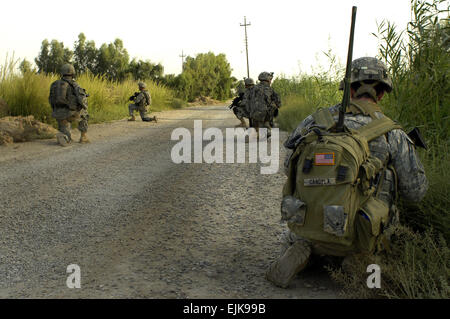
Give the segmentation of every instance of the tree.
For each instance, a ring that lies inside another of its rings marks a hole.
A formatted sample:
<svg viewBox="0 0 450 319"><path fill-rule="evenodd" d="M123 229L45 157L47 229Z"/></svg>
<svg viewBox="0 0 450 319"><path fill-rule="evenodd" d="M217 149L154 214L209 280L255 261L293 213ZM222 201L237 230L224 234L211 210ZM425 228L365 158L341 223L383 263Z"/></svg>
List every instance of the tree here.
<svg viewBox="0 0 450 319"><path fill-rule="evenodd" d="M133 78L136 80L143 80L150 79L155 81L160 82L163 76L164 67L160 64L152 64L149 60L143 61L141 60L137 61L134 59L130 62L128 72L132 74Z"/></svg>
<svg viewBox="0 0 450 319"><path fill-rule="evenodd" d="M67 48L65 48L63 42L59 42L56 40L52 40L50 44L46 38L42 43L41 50L40 54L35 60L39 73L58 73L62 65L66 63L70 63L73 55L73 52Z"/></svg>
<svg viewBox="0 0 450 319"><path fill-rule="evenodd" d="M232 69L227 61L225 54L220 54L216 55L211 52L198 54L195 58L187 57L184 66L184 70L180 77L179 83L178 84L181 95L191 101L200 96L208 96L220 100L232 97L231 89L233 86L233 80L231 76Z"/></svg>
<svg viewBox="0 0 450 319"><path fill-rule="evenodd" d="M74 66L77 73L83 73L89 70L91 73L95 73L97 69L98 59L98 51L95 46L95 41L86 41L86 37L83 32L78 35L78 40L74 44Z"/></svg>
<svg viewBox="0 0 450 319"><path fill-rule="evenodd" d="M32 67L31 63L28 60L24 59L23 59L19 66L19 70L20 70L22 74L28 73L35 72L35 71Z"/></svg>
<svg viewBox="0 0 450 319"><path fill-rule="evenodd" d="M42 41L41 49L39 54L37 58L35 58L35 62L38 68L38 72L41 73L47 73L49 61L49 43L47 39L46 39Z"/></svg>
<svg viewBox="0 0 450 319"><path fill-rule="evenodd" d="M124 48L122 40L116 39L113 43L107 44L109 45L104 44L100 47L98 55L98 62L96 70L96 74L105 74L108 78L112 80L116 80L120 81L124 79L128 71L129 57L127 50Z"/></svg>

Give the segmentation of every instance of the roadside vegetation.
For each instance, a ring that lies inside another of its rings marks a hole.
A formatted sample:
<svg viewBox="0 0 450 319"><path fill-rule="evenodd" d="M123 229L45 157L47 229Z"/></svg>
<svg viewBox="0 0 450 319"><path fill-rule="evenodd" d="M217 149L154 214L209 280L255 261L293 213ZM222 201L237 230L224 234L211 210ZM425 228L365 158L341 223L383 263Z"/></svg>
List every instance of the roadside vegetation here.
<svg viewBox="0 0 450 319"><path fill-rule="evenodd" d="M131 59L121 39L115 39L113 43L103 44L97 49L95 42L87 39L81 32L72 50L57 40L43 40L40 51L33 64L25 59L20 61L14 57L6 58L5 63L0 66L0 98L4 101L0 106L0 116L25 116L32 115L38 120L55 126L56 122L51 116L51 108L48 102L49 89L52 82L58 79L61 66L66 63L72 63L75 68L78 82L91 95L88 99L90 119L90 123L95 123L125 118L128 114L129 97L138 90L137 85L138 81L145 81L153 99L149 111L157 111L187 107L189 103L203 98L224 101L232 97L232 89L236 84L236 79L231 76L231 68L224 54L201 53L193 57L187 56L183 66L183 73L176 75L172 74L164 75L164 68L160 63L156 64L148 60Z"/></svg>
<svg viewBox="0 0 450 319"><path fill-rule="evenodd" d="M26 71L21 74L14 71L16 61L12 58L5 63L0 71L0 96L8 105L7 110L3 110L3 115L18 116L25 116L32 115L39 121L56 125L56 121L51 116L51 107L48 101L49 89L52 82L58 79L59 75L48 73L38 73L31 71ZM137 89L137 81L130 79L119 81L111 80L101 75L94 75L86 71L77 78L80 85L85 88L89 95L88 101L89 105L90 123L96 123L125 118L128 114L127 104L131 103L128 99ZM147 80L146 84L152 95L152 102L151 111L158 111L175 108L180 108L186 104L182 101L176 98L173 91L162 84L158 84L151 80Z"/></svg>
<svg viewBox="0 0 450 319"><path fill-rule="evenodd" d="M450 260L448 244L450 240L450 159L449 150L450 88L449 78L450 64L450 40L449 3L443 0L421 1L411 0L412 20L405 31L399 31L398 27L388 21L382 21L374 34L379 40L379 56L389 67L393 81L393 92L385 97L381 103L386 114L401 124L407 132L417 126L428 144L428 150L418 149L430 185L426 197L420 204L400 203L402 227L397 231L396 238L392 244L392 253L371 257L367 256L352 264L349 272L345 273L338 269L330 269L332 277L343 285L346 296L358 298L370 297L377 298L449 298ZM343 77L343 66L339 65L329 51L330 70L322 70L315 75L300 75L292 79L279 78L274 81L273 86L282 96L283 103L278 121L282 129L291 131L309 114L317 108L340 103L343 94L338 91L339 82ZM382 272L382 288L369 290L366 285L366 266L372 263L380 264Z"/></svg>

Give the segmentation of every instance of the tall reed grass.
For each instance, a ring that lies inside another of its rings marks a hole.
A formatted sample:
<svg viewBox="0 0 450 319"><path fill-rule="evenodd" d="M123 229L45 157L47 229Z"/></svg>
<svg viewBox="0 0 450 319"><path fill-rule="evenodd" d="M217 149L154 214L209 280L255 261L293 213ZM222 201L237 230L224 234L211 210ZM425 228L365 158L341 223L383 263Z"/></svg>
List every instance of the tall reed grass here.
<svg viewBox="0 0 450 319"><path fill-rule="evenodd" d="M7 115L16 116L23 116L32 115L38 120L55 125L55 121L51 117L51 107L48 101L50 84L60 77L52 74L38 74L31 72L20 74L16 72L17 61L11 58L0 67L0 97L8 104ZM88 111L90 115L90 123L96 123L124 118L128 115L129 97L138 90L137 82L129 79L122 82L113 82L102 76L95 76L90 73L84 73L77 78L77 82L89 93L88 104ZM157 84L149 80L146 84L152 98L152 104L149 109L155 111L177 108L185 105L176 98L172 90L162 85Z"/></svg>
<svg viewBox="0 0 450 319"><path fill-rule="evenodd" d="M429 189L423 201L417 205L400 201L401 221L407 228L401 228L397 235L404 238L393 243L394 255L364 257L357 260L350 268L348 274L336 269L331 272L332 276L342 284L347 297L392 298L448 298L449 292L450 263L448 245L450 241L450 158L449 151L450 87L450 41L449 2L444 0L411 0L412 20L405 31L398 31L398 27L388 21L382 21L374 34L380 41L379 56L389 67L393 82L393 92L385 97L381 102L382 109L388 116L400 122L407 132L414 127L419 127L428 145L428 150L417 149L429 182ZM327 72L312 76L301 75L291 79L276 79L272 85L281 94L283 103L278 121L282 129L292 131L302 120L319 106L332 105L341 102L342 96L338 89L339 82L344 76L338 68L331 68ZM365 284L367 263L379 262L382 267L382 275L385 279L385 289L369 291ZM331 60L330 65L336 62Z"/></svg>

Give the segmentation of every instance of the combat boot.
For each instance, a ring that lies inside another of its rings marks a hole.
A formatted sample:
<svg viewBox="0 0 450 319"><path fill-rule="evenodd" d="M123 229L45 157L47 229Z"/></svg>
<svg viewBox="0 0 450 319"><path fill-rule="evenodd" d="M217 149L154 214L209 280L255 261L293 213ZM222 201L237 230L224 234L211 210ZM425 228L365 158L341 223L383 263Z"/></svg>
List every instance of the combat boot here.
<svg viewBox="0 0 450 319"><path fill-rule="evenodd" d="M157 120L156 116L152 116L154 117L150 117L142 118L142 121L149 122L153 121L157 122Z"/></svg>
<svg viewBox="0 0 450 319"><path fill-rule="evenodd" d="M297 241L289 247L282 256L271 265L266 273L266 279L271 282L275 285L283 288L287 288L289 284L299 272L303 270L307 265L311 255L311 246L307 242L303 241Z"/></svg>
<svg viewBox="0 0 450 319"><path fill-rule="evenodd" d="M236 127L240 127L247 128L247 125L244 119L245 118L241 118L240 121L241 123L240 124L235 126Z"/></svg>
<svg viewBox="0 0 450 319"><path fill-rule="evenodd" d="M134 115L131 115L133 116L129 119L127 120L130 121L136 121L136 119Z"/></svg>
<svg viewBox="0 0 450 319"><path fill-rule="evenodd" d="M81 132L81 134L80 138L79 143L90 143L90 141L87 136L86 133L87 132Z"/></svg>
<svg viewBox="0 0 450 319"><path fill-rule="evenodd" d="M56 134L56 137L58 144L64 147L68 146L71 142L68 136L60 132Z"/></svg>

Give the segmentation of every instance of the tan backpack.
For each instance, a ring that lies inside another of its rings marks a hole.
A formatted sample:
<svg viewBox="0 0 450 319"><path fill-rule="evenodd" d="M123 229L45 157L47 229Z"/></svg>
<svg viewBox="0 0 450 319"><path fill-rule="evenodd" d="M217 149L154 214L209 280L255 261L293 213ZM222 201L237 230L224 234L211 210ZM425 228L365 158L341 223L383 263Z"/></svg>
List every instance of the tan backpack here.
<svg viewBox="0 0 450 319"><path fill-rule="evenodd" d="M302 138L289 160L288 179L283 189L283 199L281 207L282 219L287 221L289 229L297 235L313 242L320 253L337 256L342 256L354 251L373 252L380 242L382 230L389 220L389 206L379 199L374 184L378 185L377 190L381 188L388 163L384 163L370 154L368 142L390 131L401 127L386 116L376 120L373 112L370 113L372 121L356 130L345 128L344 132L336 133L331 132L335 124L329 109L319 109L313 115L316 124Z"/></svg>

